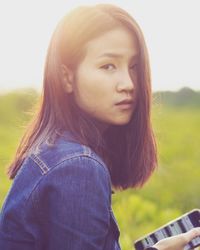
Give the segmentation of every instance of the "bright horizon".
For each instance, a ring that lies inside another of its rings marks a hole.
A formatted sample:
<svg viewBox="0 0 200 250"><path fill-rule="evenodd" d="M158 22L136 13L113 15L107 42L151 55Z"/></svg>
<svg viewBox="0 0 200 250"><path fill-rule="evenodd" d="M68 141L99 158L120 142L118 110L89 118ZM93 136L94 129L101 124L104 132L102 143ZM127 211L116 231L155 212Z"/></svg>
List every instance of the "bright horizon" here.
<svg viewBox="0 0 200 250"><path fill-rule="evenodd" d="M200 48L200 29L199 0L167 0L163 1L155 0L150 0L96 1L77 1L55 0L49 1L45 0L41 1L37 0L33 1L21 0L16 1L8 0L1 1L0 16L1 41L0 52L0 66L1 70L0 79L0 92L23 88L35 88L41 91L44 66L47 48L49 44L51 36L59 20L69 11L73 8L79 5L85 5L99 3L113 3L125 9L136 19L142 30L148 47L152 72L152 85L153 91L164 90L176 91L183 87L188 87L196 90L200 90L200 72L199 68Z"/></svg>

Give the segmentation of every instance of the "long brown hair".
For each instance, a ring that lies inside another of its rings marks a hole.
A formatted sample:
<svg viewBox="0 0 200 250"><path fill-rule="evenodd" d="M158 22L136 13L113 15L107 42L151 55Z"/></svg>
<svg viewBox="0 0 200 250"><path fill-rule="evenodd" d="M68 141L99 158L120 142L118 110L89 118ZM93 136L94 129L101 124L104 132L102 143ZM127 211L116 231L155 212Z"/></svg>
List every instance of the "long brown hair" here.
<svg viewBox="0 0 200 250"><path fill-rule="evenodd" d="M140 28L132 16L122 9L116 6L108 4L99 4L92 6L83 6L75 9L64 17L59 23L52 36L47 54L44 73L43 88L39 109L37 113L29 125L18 147L15 157L8 170L8 174L10 178L14 178L24 160L31 152L35 152L44 141L51 143L66 130L70 131L80 143L90 146L97 154L101 155L107 164L110 173L113 186L119 189L141 186L145 183L157 165L157 158L156 145L150 119L151 103L151 84L148 54L145 42ZM95 121L90 117L79 109L74 100L73 95L67 94L62 83L60 68L62 63L74 71L84 55L84 47L88 41L120 25L124 27L134 34L137 38L139 46L139 56L138 75L137 98L134 114L128 124L121 126L111 125L102 136Z"/></svg>

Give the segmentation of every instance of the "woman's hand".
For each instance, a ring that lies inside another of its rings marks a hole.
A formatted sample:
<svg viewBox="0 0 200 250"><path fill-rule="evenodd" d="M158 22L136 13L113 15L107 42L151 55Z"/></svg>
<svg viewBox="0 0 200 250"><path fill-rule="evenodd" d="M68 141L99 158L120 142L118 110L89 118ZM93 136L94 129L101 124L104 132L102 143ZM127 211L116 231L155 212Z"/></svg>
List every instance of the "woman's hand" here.
<svg viewBox="0 0 200 250"><path fill-rule="evenodd" d="M177 235L163 239L156 243L153 247L155 247L159 250L183 250L186 244L187 244L193 239L198 236L200 236L200 227L196 228L194 228L189 231L188 232Z"/></svg>

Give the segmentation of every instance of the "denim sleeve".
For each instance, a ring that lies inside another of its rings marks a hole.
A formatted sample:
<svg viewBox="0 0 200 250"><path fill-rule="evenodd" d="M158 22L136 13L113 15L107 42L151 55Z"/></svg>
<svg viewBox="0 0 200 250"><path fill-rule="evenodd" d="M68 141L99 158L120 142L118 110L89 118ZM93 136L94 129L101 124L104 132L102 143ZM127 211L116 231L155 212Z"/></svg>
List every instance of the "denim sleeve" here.
<svg viewBox="0 0 200 250"><path fill-rule="evenodd" d="M98 162L92 158L84 156L80 156L63 162L57 166L46 175L34 191L32 195L32 201L34 205L37 218L41 226L41 230L39 242L38 242L42 249L55 250L102 250L104 245L110 224L110 218L111 186L108 171Z"/></svg>

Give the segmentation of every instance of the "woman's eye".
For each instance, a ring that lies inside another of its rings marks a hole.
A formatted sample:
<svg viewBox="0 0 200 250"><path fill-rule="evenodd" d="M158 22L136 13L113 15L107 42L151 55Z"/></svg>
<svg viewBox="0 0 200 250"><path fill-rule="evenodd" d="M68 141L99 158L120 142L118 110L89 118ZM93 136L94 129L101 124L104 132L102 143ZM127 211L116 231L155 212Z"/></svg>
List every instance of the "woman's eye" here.
<svg viewBox="0 0 200 250"><path fill-rule="evenodd" d="M115 69L116 68L114 64L107 64L100 67L104 69L106 70L110 70L108 71Z"/></svg>
<svg viewBox="0 0 200 250"><path fill-rule="evenodd" d="M133 64L135 65L130 66L130 70L136 70L137 66L137 64Z"/></svg>

